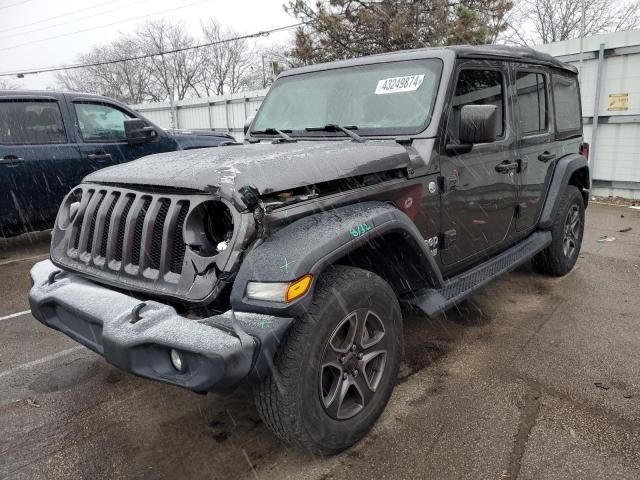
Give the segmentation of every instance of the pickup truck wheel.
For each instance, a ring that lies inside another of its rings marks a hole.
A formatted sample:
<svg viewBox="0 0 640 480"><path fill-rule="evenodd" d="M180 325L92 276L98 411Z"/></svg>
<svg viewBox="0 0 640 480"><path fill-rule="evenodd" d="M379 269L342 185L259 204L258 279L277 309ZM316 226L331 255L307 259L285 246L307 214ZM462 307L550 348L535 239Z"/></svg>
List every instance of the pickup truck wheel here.
<svg viewBox="0 0 640 480"><path fill-rule="evenodd" d="M320 278L313 301L307 313L296 319L275 357L271 372L254 390L258 410L265 424L281 439L291 445L301 447L317 454L325 455L337 453L351 446L367 434L385 408L394 387L401 358L402 320L398 300L389 285L378 276L365 270L343 266L336 266Z"/></svg>
<svg viewBox="0 0 640 480"><path fill-rule="evenodd" d="M580 251L584 228L585 211L583 198L577 187L569 185L560 200L560 204L551 229L552 235L552 243L544 250L534 257L533 265L539 272L555 276L561 276L567 274L574 267Z"/></svg>

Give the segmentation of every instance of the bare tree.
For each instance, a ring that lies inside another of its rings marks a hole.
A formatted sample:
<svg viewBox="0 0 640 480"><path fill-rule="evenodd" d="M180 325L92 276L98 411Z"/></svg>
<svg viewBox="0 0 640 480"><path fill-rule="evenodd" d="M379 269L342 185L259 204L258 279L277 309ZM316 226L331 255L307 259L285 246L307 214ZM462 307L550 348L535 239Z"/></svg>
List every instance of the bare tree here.
<svg viewBox="0 0 640 480"><path fill-rule="evenodd" d="M164 99L171 98L176 94L178 100L185 99L191 90L198 95L196 82L199 74L202 58L195 49L191 49L165 54L152 56L149 60L151 77L163 94ZM140 50L148 54L155 54L160 52L173 51L190 47L196 44L194 38L187 34L183 25L179 23L172 23L164 19L147 22L136 35Z"/></svg>
<svg viewBox="0 0 640 480"><path fill-rule="evenodd" d="M202 60L199 73L199 83L207 96L220 95L227 93L236 93L241 90L249 88L255 88L259 77L257 61L255 51L246 39L233 40L240 35L236 31L229 29L224 29L215 19L211 19L201 25L206 43L215 43L213 45L203 48L201 52Z"/></svg>
<svg viewBox="0 0 640 480"><path fill-rule="evenodd" d="M261 56L247 39L234 39L239 36L235 31L224 28L213 19L203 24L202 31L203 39L190 36L182 24L163 20L148 21L132 35L125 35L110 43L93 47L90 51L77 57L77 63L95 65L56 73L57 86L68 90L93 92L113 97L127 103L142 103L146 101L167 101L182 100L190 96L217 95L262 87ZM215 43L209 47L190 48L202 43Z"/></svg>
<svg viewBox="0 0 640 480"><path fill-rule="evenodd" d="M84 64L99 63L112 60L113 63L92 66L80 69L61 72L56 73L56 81L66 89L74 91L85 91L98 93L116 98L126 103L141 103L146 100L163 100L163 94L154 88L151 65L148 59L143 59L124 61L117 60L139 56L143 53L137 38L126 36L104 46L96 46L89 52L79 56L78 61Z"/></svg>
<svg viewBox="0 0 640 480"><path fill-rule="evenodd" d="M507 18L508 28L501 37L504 42L522 45L532 45L573 39L580 37L581 27L582 0L519 0ZM626 30L640 26L640 2L636 0L629 1L619 0L585 0L585 36L602 33Z"/></svg>
<svg viewBox="0 0 640 480"><path fill-rule="evenodd" d="M0 90L13 90L22 88L22 86L11 81L1 78L0 79Z"/></svg>

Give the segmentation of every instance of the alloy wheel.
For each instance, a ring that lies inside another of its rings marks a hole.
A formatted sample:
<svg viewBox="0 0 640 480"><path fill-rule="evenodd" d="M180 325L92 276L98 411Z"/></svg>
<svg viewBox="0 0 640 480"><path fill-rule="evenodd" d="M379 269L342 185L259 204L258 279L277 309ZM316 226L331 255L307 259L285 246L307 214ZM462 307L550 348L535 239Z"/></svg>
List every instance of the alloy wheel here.
<svg viewBox="0 0 640 480"><path fill-rule="evenodd" d="M373 398L384 373L390 338L386 334L383 322L375 312L362 307L350 313L340 322L331 335L325 347L320 368L320 398L324 409L334 419L345 420L353 417L362 411Z"/></svg>
<svg viewBox="0 0 640 480"><path fill-rule="evenodd" d="M569 209L565 222L564 228L563 249L564 254L567 258L571 258L576 251L580 233L580 211L578 205L574 204Z"/></svg>

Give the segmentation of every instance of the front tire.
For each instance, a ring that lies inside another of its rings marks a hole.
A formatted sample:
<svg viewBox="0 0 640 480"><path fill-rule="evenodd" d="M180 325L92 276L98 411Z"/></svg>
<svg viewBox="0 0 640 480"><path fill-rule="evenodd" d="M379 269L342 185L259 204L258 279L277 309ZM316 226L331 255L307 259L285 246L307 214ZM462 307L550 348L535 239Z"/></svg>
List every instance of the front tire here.
<svg viewBox="0 0 640 480"><path fill-rule="evenodd" d="M556 276L563 276L573 269L579 254L583 237L585 216L584 199L577 187L569 185L563 194L551 229L552 237L552 242L548 247L533 258L533 266L541 273Z"/></svg>
<svg viewBox="0 0 640 480"><path fill-rule="evenodd" d="M272 371L255 389L255 401L261 417L270 430L286 443L323 455L338 453L354 444L367 434L385 408L394 387L401 358L402 320L398 301L392 289L379 276L361 269L343 266L336 266L319 279L313 301L307 313L296 319L275 358Z"/></svg>

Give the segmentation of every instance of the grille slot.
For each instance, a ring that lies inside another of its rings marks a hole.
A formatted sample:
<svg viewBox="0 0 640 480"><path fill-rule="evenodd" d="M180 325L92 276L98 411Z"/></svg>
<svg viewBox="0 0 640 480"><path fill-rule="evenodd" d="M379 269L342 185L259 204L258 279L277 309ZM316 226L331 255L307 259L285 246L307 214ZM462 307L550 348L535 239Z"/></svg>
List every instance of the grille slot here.
<svg viewBox="0 0 640 480"><path fill-rule="evenodd" d="M186 246L184 242L183 235L184 224L189 208L189 202L182 202L178 216L173 240L173 244L171 266L171 271L178 274L182 273L182 267L186 249Z"/></svg>
<svg viewBox="0 0 640 480"><path fill-rule="evenodd" d="M115 257L116 261L120 262L122 261L125 230L127 218L135 197L132 195L128 195L127 198L127 203L126 203L121 216L117 234L118 238L116 246L116 252Z"/></svg>
<svg viewBox="0 0 640 480"><path fill-rule="evenodd" d="M113 198L109 207L106 214L105 221L100 249L100 256L104 258L106 254L109 232L112 217L115 206L120 197L120 192L116 192L113 194Z"/></svg>
<svg viewBox="0 0 640 480"><path fill-rule="evenodd" d="M102 191L98 194L100 197L91 217L91 221L88 238L87 249L87 253L92 253L93 244L96 225L96 222L100 208L106 196L106 192Z"/></svg>
<svg viewBox="0 0 640 480"><path fill-rule="evenodd" d="M86 208L92 197L94 192L93 190L89 190L86 194L86 200L84 201L84 205L81 204L80 210L77 215L75 222L74 220L73 235L73 240L72 247L77 250L79 247L81 229L84 222L85 212Z"/></svg>
<svg viewBox="0 0 640 480"><path fill-rule="evenodd" d="M133 245L132 258L131 263L134 265L139 265L140 263L141 244L145 217L146 217L151 200L149 197L144 197L143 204L138 214L135 225L135 229L133 239Z"/></svg>
<svg viewBox="0 0 640 480"><path fill-rule="evenodd" d="M162 245L162 239L163 231L170 204L170 200L166 199L160 199L160 207L153 227L150 257L150 268L158 270L160 266Z"/></svg>

